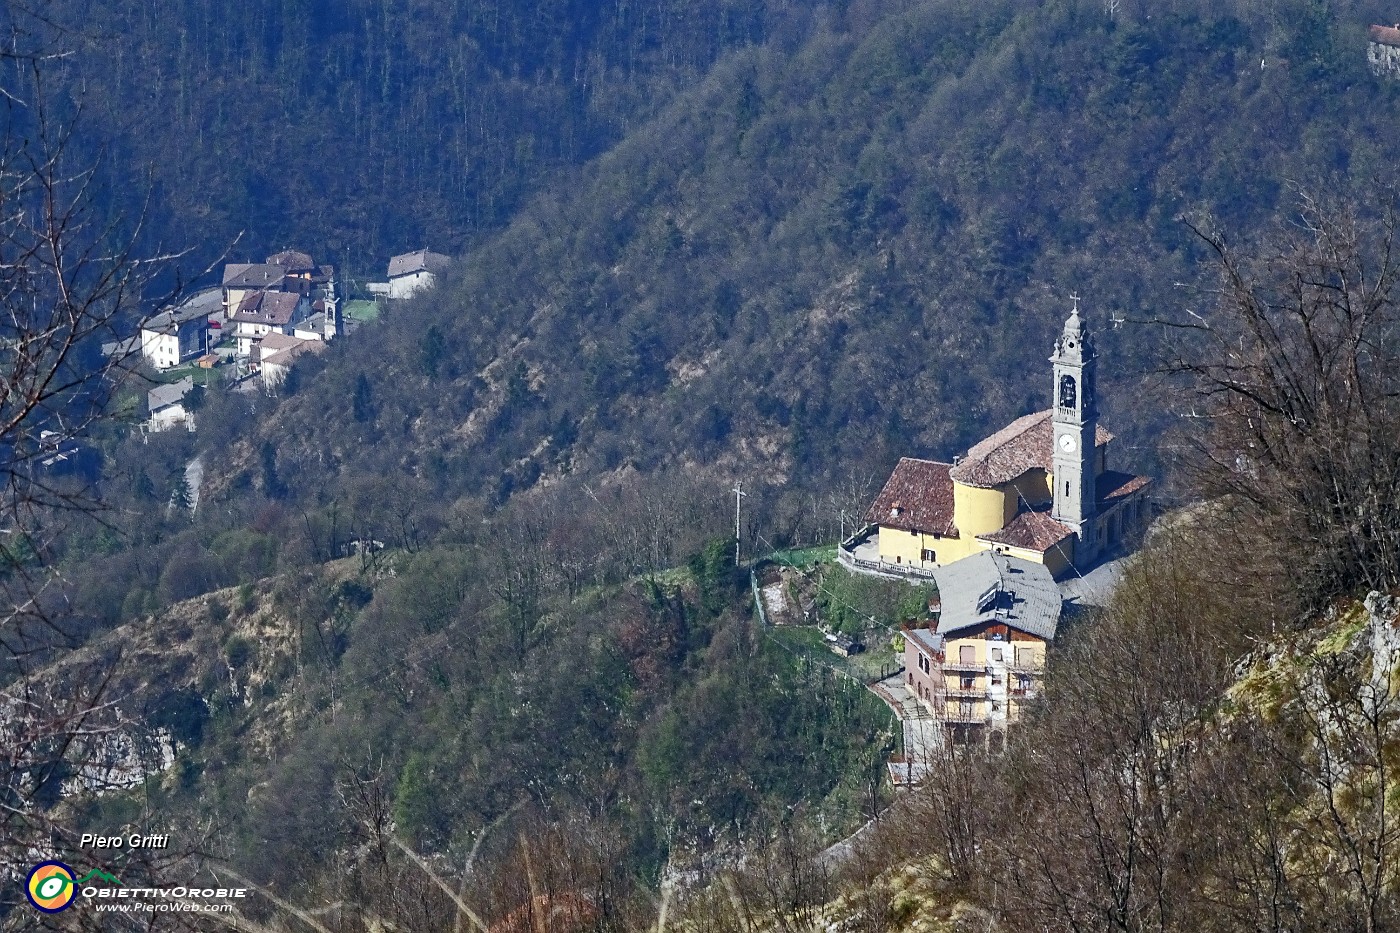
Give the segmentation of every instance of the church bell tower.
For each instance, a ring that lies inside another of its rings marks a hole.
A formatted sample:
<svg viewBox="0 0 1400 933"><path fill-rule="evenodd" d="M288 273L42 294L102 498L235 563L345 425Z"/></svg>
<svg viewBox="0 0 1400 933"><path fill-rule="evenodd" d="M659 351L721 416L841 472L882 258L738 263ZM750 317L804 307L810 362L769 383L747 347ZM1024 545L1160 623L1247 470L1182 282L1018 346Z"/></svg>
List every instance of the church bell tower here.
<svg viewBox="0 0 1400 933"><path fill-rule="evenodd" d="M1097 355L1090 335L1079 315L1078 298L1073 296L1074 306L1051 357L1054 378L1053 409L1053 518L1076 531L1074 564L1087 569L1097 555L1096 506L1096 455L1097 407L1095 393L1095 374Z"/></svg>

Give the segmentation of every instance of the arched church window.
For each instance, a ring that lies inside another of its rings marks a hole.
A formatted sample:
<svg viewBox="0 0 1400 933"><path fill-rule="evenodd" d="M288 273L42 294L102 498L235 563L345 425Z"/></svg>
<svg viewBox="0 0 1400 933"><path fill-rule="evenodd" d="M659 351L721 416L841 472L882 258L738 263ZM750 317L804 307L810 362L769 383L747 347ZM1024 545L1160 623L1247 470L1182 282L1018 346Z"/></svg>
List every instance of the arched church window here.
<svg viewBox="0 0 1400 933"><path fill-rule="evenodd" d="M1076 405L1077 396L1075 379L1072 376L1066 375L1061 377L1060 384L1060 397L1059 401L1060 407L1068 409L1074 409Z"/></svg>

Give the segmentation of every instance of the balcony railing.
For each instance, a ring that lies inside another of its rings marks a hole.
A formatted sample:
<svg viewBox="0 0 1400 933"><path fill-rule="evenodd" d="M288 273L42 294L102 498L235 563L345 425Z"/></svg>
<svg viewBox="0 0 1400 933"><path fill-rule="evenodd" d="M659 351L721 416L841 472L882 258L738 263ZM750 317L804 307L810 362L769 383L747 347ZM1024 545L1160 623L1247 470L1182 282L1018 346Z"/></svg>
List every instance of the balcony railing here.
<svg viewBox="0 0 1400 933"><path fill-rule="evenodd" d="M898 564L857 557L853 553L858 534L842 544L837 550L838 561L852 570L861 570L892 578L912 577L931 580L935 579L934 569L910 564Z"/></svg>
<svg viewBox="0 0 1400 933"><path fill-rule="evenodd" d="M948 698L953 699L986 699L988 696L988 689L979 687L967 688L948 686L945 691Z"/></svg>
<svg viewBox="0 0 1400 933"><path fill-rule="evenodd" d="M951 672L970 672L980 674L987 673L987 665L984 663L966 663L958 661L945 661L942 666L944 671Z"/></svg>
<svg viewBox="0 0 1400 933"><path fill-rule="evenodd" d="M943 723L954 724L984 724L989 721L989 713L985 711L970 710L949 711L939 718Z"/></svg>

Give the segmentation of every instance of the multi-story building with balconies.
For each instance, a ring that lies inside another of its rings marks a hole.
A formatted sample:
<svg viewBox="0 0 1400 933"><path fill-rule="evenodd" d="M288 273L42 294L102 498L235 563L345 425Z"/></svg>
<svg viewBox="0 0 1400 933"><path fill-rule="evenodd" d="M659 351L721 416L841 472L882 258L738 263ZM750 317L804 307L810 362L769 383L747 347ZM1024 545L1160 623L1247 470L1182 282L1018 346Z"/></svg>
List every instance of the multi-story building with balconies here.
<svg viewBox="0 0 1400 933"><path fill-rule="evenodd" d="M933 717L946 725L953 740L975 740L1001 732L1038 693L1048 645L1055 636L1061 612L1061 594L1045 565L992 551L984 551L935 570L942 605L937 621L928 627L904 632L906 685Z"/></svg>

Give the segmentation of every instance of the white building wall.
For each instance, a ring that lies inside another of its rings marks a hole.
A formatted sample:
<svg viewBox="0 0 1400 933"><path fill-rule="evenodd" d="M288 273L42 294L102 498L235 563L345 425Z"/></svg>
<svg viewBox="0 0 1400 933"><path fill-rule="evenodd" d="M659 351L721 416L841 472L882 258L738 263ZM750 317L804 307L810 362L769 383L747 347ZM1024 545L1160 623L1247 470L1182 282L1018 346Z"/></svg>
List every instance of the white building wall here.
<svg viewBox="0 0 1400 933"><path fill-rule="evenodd" d="M396 299L410 298L417 290L429 287L434 284L435 278L434 273L424 270L414 273L395 277L389 281L389 297Z"/></svg>
<svg viewBox="0 0 1400 933"><path fill-rule="evenodd" d="M161 333L153 330L142 329L141 334L141 351L144 358L159 371L175 367L180 363L179 341L177 335Z"/></svg>
<svg viewBox="0 0 1400 933"><path fill-rule="evenodd" d="M184 409L182 404L177 403L152 412L149 423L149 430L154 433L178 426L183 426L194 431L193 417Z"/></svg>
<svg viewBox="0 0 1400 933"><path fill-rule="evenodd" d="M1400 73L1400 48L1371 41L1368 45L1368 59L1373 72L1382 76L1394 76Z"/></svg>

